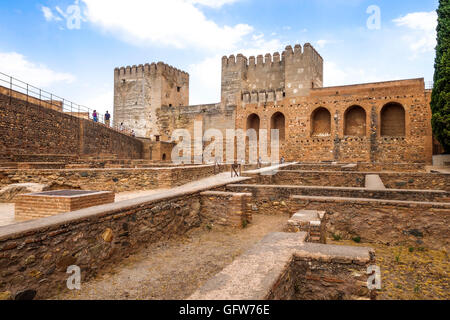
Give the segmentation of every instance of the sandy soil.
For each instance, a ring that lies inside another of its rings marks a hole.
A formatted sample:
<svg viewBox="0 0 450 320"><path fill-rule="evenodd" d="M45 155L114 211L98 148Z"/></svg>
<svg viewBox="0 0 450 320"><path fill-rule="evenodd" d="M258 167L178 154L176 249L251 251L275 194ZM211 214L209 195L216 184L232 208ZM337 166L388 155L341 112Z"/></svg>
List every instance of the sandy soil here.
<svg viewBox="0 0 450 320"><path fill-rule="evenodd" d="M14 206L16 206L12 203L0 203L0 227L3 226L9 225L15 223L14 216Z"/></svg>
<svg viewBox="0 0 450 320"><path fill-rule="evenodd" d="M258 242L268 233L280 231L288 220L288 216L268 216L256 215L253 222L245 229L234 229L215 226L211 228L203 227L192 231L181 238L174 239L166 243L155 244L128 258L109 270L105 270L103 275L87 283L82 283L81 291L73 291L58 296L53 299L80 299L84 300L99 299L134 299L163 300L186 299L210 278L221 271L235 259Z"/></svg>
<svg viewBox="0 0 450 320"><path fill-rule="evenodd" d="M448 253L444 250L430 250L419 247L389 246L378 244L367 244L362 243L358 244L352 241L337 241L328 240L329 244L347 245L356 246L368 246L376 249L376 264L381 268L382 278L382 289L378 294L378 300L450 300L450 267Z"/></svg>

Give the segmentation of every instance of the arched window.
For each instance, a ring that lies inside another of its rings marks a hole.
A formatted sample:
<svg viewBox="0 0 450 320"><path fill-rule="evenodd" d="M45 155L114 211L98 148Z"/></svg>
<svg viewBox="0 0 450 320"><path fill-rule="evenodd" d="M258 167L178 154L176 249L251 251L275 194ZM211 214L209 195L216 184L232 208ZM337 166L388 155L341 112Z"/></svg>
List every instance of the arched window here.
<svg viewBox="0 0 450 320"><path fill-rule="evenodd" d="M285 139L285 118L284 114L280 112L276 112L272 117L271 120L271 130L274 129L279 130L279 137L280 141L284 141Z"/></svg>
<svg viewBox="0 0 450 320"><path fill-rule="evenodd" d="M166 154L163 154L162 156L162 160L165 161L166 161L167 157Z"/></svg>
<svg viewBox="0 0 450 320"><path fill-rule="evenodd" d="M313 112L311 118L311 126L312 136L330 136L331 134L331 114L326 108L320 107Z"/></svg>
<svg viewBox="0 0 450 320"><path fill-rule="evenodd" d="M358 106L353 106L349 108L345 111L344 122L344 136L366 136L366 112L362 107Z"/></svg>
<svg viewBox="0 0 450 320"><path fill-rule="evenodd" d="M258 115L256 114L251 114L247 119L247 127L246 125L247 130L249 129L253 129L256 131L257 137L259 137L260 123L260 119Z"/></svg>
<svg viewBox="0 0 450 320"><path fill-rule="evenodd" d="M382 108L381 113L381 136L405 136L406 131L405 126L405 110L401 104L397 103L388 103Z"/></svg>

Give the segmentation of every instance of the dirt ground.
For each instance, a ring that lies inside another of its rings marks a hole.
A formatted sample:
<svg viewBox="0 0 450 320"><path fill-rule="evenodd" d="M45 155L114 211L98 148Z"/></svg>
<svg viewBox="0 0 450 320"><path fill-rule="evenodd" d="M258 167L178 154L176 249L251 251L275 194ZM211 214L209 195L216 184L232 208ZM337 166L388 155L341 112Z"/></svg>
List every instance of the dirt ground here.
<svg viewBox="0 0 450 320"><path fill-rule="evenodd" d="M347 245L356 246L365 246L374 248L376 252L376 259L377 265L381 268L382 278L382 289L378 294L378 300L450 300L450 267L448 253L444 250L440 251L436 250L430 250L419 247L389 246L378 244L356 243L353 241L338 241L328 240L329 244Z"/></svg>
<svg viewBox="0 0 450 320"><path fill-rule="evenodd" d="M253 223L245 229L234 229L215 226L193 230L184 236L165 243L153 244L139 253L130 257L114 267L104 271L99 277L87 283L82 283L82 290L69 292L54 297L54 299L71 300L171 300L186 299L209 279L222 270L236 258L254 245L270 232L282 231L288 217L255 215ZM373 247L376 251L377 264L382 270L382 289L378 294L378 300L450 300L450 266L447 252L414 247L389 246L369 243L356 243L352 241L335 241L329 238L327 244Z"/></svg>
<svg viewBox="0 0 450 320"><path fill-rule="evenodd" d="M73 291L54 297L54 299L87 300L121 299L128 300L176 300L188 298L195 290L203 285L210 278L221 271L235 259L262 239L268 233L281 231L288 220L288 216L271 216L255 215L252 223L244 229L234 229L215 226L211 228L203 227L192 231L182 238L174 239L166 243L157 243L128 258L114 268L105 271L103 275L87 283L82 283L81 291Z"/></svg>

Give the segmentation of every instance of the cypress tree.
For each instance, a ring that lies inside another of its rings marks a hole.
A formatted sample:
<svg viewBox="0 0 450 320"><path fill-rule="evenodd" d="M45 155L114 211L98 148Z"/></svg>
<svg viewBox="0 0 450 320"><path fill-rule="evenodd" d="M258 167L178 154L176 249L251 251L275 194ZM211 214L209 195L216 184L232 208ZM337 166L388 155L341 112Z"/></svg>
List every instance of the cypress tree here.
<svg viewBox="0 0 450 320"><path fill-rule="evenodd" d="M433 131L434 135L443 147L446 153L450 153L450 0L440 0L439 7L437 11L438 15L437 38L436 57L435 64L434 85L431 102Z"/></svg>

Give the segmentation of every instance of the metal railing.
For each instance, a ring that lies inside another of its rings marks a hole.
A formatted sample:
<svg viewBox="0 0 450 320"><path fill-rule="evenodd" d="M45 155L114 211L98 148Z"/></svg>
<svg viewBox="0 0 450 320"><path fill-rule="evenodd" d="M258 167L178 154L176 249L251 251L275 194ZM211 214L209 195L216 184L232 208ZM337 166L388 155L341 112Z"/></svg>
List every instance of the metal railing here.
<svg viewBox="0 0 450 320"><path fill-rule="evenodd" d="M79 104L74 103L68 100L24 82L6 74L0 72L0 93L9 96L9 102L11 105L13 99L18 99L24 101L28 104L31 104L52 109L73 117L91 120L99 124L107 127L118 132L132 136L134 135L133 131L129 128L117 124L113 126L107 125L104 114L97 113L97 118L94 119L93 114L95 110ZM112 116L110 119L110 124L112 123Z"/></svg>
<svg viewBox="0 0 450 320"><path fill-rule="evenodd" d="M432 81L429 81L425 82L425 89L428 90L432 90L434 87L434 82Z"/></svg>

